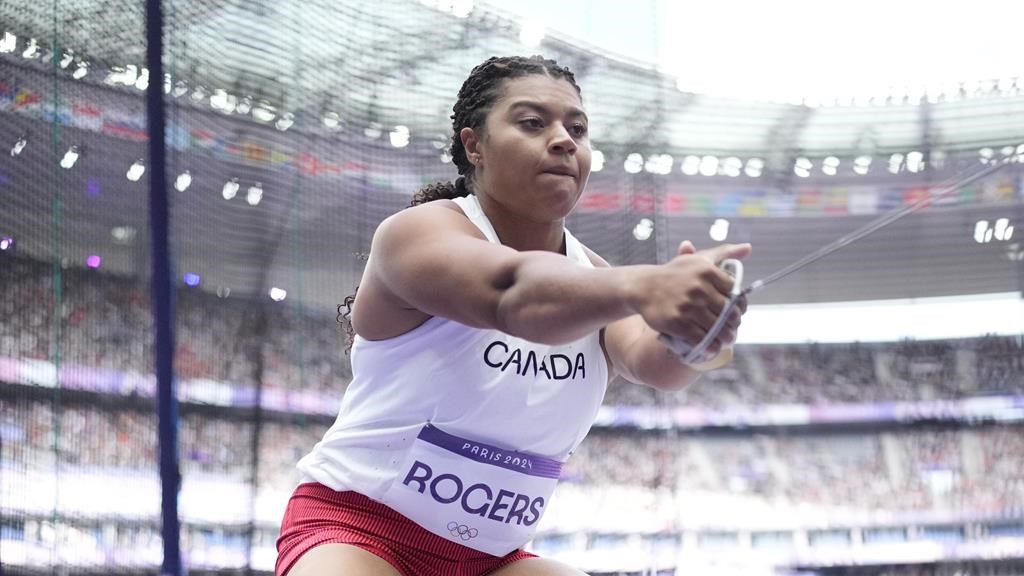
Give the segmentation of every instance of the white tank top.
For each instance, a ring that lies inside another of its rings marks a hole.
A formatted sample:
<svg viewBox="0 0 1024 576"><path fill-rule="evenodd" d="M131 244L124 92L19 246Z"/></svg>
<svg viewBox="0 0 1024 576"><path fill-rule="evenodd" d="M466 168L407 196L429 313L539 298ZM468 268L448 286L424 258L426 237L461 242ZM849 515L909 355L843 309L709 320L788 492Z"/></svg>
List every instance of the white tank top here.
<svg viewBox="0 0 1024 576"><path fill-rule="evenodd" d="M442 317L433 317L411 331L386 340L368 341L356 335L351 351L353 378L342 400L339 415L322 440L297 465L305 480L316 481L338 491L353 490L380 501L395 481L407 452L427 422L446 432L505 449L529 453L564 462L589 432L604 396L609 372L597 332L569 344L554 346L535 343L494 330L473 328ZM454 200L491 243L501 243L474 195ZM581 244L565 229L566 256L579 266L593 266Z"/></svg>

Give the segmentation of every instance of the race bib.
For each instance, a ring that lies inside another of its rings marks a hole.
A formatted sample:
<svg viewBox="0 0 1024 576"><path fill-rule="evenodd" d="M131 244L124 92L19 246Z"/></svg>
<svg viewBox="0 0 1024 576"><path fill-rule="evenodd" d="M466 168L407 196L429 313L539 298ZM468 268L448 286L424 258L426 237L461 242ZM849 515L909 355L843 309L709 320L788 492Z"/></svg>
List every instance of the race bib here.
<svg viewBox="0 0 1024 576"><path fill-rule="evenodd" d="M555 460L499 448L449 434L428 423L420 432L409 452L396 480L384 495L384 503L438 536L495 556L503 556L519 548L531 540L560 476L562 464Z"/></svg>

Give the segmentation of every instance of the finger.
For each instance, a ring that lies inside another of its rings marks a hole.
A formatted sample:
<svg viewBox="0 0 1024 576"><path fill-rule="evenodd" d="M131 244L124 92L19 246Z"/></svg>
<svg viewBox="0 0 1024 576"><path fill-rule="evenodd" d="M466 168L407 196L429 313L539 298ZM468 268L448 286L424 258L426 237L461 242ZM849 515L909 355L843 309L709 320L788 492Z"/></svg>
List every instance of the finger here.
<svg viewBox="0 0 1024 576"><path fill-rule="evenodd" d="M684 240L686 241L681 242L678 249L678 255L682 255L695 254L697 250L693 243L688 240Z"/></svg>
<svg viewBox="0 0 1024 576"><path fill-rule="evenodd" d="M744 258L750 254L752 250L752 245L748 243L742 244L724 244L708 249L696 253L706 258L716 265L720 264L724 260L732 258L739 259Z"/></svg>

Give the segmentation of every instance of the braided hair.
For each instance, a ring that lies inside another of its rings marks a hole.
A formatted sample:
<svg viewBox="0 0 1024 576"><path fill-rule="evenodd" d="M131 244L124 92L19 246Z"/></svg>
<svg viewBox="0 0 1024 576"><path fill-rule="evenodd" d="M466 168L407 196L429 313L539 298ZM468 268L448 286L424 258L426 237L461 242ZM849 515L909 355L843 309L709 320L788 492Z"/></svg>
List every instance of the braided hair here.
<svg viewBox="0 0 1024 576"><path fill-rule="evenodd" d="M425 186L415 193L408 207L442 199L450 199L467 196L473 193L474 165L469 161L459 133L466 127L482 131L488 113L501 95L506 80L537 74L568 81L575 89L578 95L582 96L572 71L559 65L553 60L534 55L530 56L491 57L473 69L461 87L451 116L453 133L449 152L460 176L453 181L432 183ZM351 310L358 288L338 306L337 320L344 328L350 349L354 336L354 329L351 323Z"/></svg>

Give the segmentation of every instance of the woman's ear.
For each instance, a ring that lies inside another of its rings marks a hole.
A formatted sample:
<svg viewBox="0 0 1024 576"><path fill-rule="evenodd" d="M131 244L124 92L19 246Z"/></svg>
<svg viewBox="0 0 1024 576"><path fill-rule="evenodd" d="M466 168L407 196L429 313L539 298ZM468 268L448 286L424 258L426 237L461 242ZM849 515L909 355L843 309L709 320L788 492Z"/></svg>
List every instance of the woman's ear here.
<svg viewBox="0 0 1024 576"><path fill-rule="evenodd" d="M481 159L480 146L480 141L475 130L469 127L465 127L460 130L459 135L467 156L468 161L475 166L479 164Z"/></svg>

